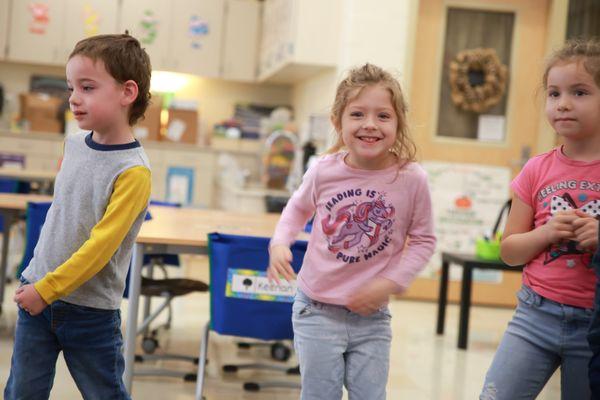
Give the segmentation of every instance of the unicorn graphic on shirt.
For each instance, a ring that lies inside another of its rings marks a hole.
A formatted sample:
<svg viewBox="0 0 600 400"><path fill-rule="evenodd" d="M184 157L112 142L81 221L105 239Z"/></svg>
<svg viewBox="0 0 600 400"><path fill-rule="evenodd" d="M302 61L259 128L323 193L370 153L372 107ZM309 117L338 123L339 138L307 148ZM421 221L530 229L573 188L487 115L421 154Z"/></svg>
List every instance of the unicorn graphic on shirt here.
<svg viewBox="0 0 600 400"><path fill-rule="evenodd" d="M368 243L367 247L370 247L378 242L382 231L386 231L391 227L395 210L393 206L386 206L382 198L377 200L348 205L341 208L336 212L334 219L330 216L323 218L321 221L323 232L328 236L329 244L329 250L335 253L342 248L346 249L354 247L360 243L364 237L368 237Z"/></svg>

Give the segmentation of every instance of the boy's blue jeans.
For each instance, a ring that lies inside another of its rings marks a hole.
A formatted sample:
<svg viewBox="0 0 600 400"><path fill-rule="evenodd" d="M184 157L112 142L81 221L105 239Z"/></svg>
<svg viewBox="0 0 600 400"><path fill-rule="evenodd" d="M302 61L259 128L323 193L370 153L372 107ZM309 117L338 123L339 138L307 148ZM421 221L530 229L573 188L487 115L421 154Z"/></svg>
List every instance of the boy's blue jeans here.
<svg viewBox="0 0 600 400"><path fill-rule="evenodd" d="M600 249L598 249L595 254L592 260L592 264L595 270L597 279L596 284L594 313L592 319L589 329L588 338L589 345L593 353L592 357L589 364L589 378L592 395L592 400L600 400Z"/></svg>
<svg viewBox="0 0 600 400"><path fill-rule="evenodd" d="M524 284L518 294L518 305L498 348L486 376L484 386L480 396L480 400L532 400L536 398L556 369L561 366L561 400L590 400L590 393L587 369L591 354L586 337L592 314L592 309L585 309L561 304L542 297Z"/></svg>
<svg viewBox="0 0 600 400"><path fill-rule="evenodd" d="M386 308L366 317L360 316L344 307L313 301L298 289L293 306L294 345L299 359L302 383L301 400L332 400L341 399L343 385L347 388L349 400L385 400L389 366L389 357L391 340L390 313Z"/></svg>
<svg viewBox="0 0 600 400"><path fill-rule="evenodd" d="M55 376L55 366L58 355L62 351L69 370L84 399L96 400L117 399L130 399L125 389L122 379L124 368L124 360L122 354L122 337L120 328L121 322L119 310L104 310L57 301L48 306L40 315L32 316L19 308L10 375L4 393L4 400L48 400Z"/></svg>

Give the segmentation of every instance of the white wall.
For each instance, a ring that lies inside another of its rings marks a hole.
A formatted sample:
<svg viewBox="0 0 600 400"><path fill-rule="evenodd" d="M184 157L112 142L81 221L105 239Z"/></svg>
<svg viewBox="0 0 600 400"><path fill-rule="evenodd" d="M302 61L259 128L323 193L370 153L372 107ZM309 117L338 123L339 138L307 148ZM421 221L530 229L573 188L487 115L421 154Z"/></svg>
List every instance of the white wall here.
<svg viewBox="0 0 600 400"><path fill-rule="evenodd" d="M390 71L399 79L408 99L412 67L413 46L419 0L345 0L340 11L342 18L342 28L340 32L340 48L336 70L314 76L293 86L293 104L298 123L302 126L311 114L328 114L334 97L337 84L349 68L369 62L380 66Z"/></svg>

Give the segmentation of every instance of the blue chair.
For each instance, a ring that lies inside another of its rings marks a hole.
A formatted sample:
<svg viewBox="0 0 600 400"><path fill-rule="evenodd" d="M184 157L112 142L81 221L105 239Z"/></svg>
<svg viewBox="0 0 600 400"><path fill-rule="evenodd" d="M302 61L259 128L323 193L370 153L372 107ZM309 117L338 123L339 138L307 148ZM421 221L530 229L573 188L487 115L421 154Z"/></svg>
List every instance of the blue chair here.
<svg viewBox="0 0 600 400"><path fill-rule="evenodd" d="M269 238L232 235L213 233L208 235L208 244L210 267L210 319L203 331L203 337L200 348L199 366L197 379L196 398L202 399L209 335L211 330L220 334L265 340L293 340L293 331L291 317L294 292L284 290L290 288L283 287L282 294L264 294L260 288L266 281L265 272L269 263L269 256L268 252ZM307 246L307 242L299 241L292 246L293 261L292 266L297 273L300 269ZM269 383L246 383L243 387L247 390L258 390L262 387L299 387L295 382L271 382ZM292 373L297 372L297 368L287 368L269 365L269 369L278 369ZM257 292L254 288L259 288Z"/></svg>
<svg viewBox="0 0 600 400"><path fill-rule="evenodd" d="M23 271L29 264L33 256L34 250L38 242L42 227L45 221L47 213L52 203L50 202L29 202L26 211L26 240L25 249L21 263L16 273L17 280L19 279Z"/></svg>

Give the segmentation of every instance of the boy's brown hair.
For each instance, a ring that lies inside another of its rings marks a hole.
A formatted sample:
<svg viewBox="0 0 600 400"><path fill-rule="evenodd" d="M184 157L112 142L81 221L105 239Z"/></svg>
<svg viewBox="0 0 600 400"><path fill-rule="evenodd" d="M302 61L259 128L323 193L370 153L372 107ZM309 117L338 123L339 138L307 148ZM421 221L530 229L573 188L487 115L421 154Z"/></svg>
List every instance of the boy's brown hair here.
<svg viewBox="0 0 600 400"><path fill-rule="evenodd" d="M93 36L79 41L71 53L69 59L77 55L88 57L94 61L101 60L109 74L119 83L123 83L132 79L138 85L138 96L131 106L129 112L129 126L133 125L143 116L150 101L150 89L151 65L149 57L140 44L138 40L127 34L113 34Z"/></svg>

